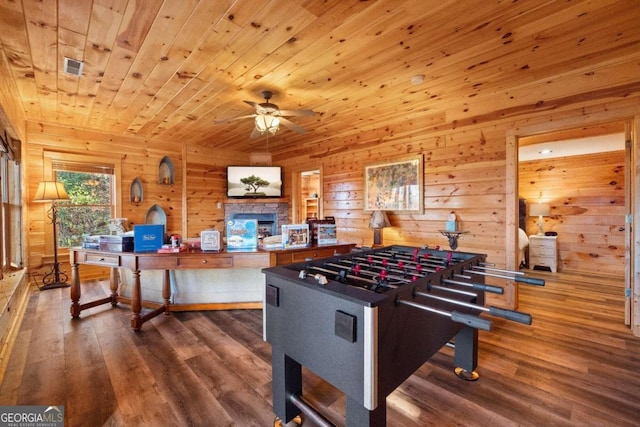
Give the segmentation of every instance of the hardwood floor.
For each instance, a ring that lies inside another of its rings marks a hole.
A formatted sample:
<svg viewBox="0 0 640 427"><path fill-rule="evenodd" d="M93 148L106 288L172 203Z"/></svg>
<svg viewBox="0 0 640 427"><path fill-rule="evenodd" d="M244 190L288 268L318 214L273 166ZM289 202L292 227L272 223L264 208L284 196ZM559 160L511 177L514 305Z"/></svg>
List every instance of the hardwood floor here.
<svg viewBox="0 0 640 427"><path fill-rule="evenodd" d="M69 288L33 293L4 379L0 387L0 405L65 405L66 426L143 426L272 426L275 418L271 408L270 345L262 341L262 312L258 310L176 313L155 318L136 333L129 328L129 307L98 307L83 313L81 320L72 321L69 314ZM638 426L640 422L640 338L634 338L624 323L622 286L619 282L559 274L541 273L547 280L545 288L521 286L521 310L533 314L532 327L494 319L492 332L480 332L479 382L460 381L452 372L452 349L444 348L388 397L388 426L462 425L467 426ZM344 425L345 398L338 390L304 370L304 396L336 425ZM94 282L83 285L83 300L108 294L107 282Z"/></svg>

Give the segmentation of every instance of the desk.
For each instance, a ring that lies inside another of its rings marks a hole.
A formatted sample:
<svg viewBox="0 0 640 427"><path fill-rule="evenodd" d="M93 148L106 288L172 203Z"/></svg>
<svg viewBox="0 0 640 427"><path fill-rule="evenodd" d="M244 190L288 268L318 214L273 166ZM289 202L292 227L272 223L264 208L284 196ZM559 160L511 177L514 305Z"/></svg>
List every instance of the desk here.
<svg viewBox="0 0 640 427"><path fill-rule="evenodd" d="M331 256L337 253L350 253L356 244L339 243L335 245L312 246L292 249L259 250L251 252L229 252L225 251L213 252L192 251L176 253L149 253L115 252L74 248L69 249L71 272L71 287L70 291L71 301L70 313L73 318L78 318L82 310L109 303L114 306L121 302L130 302L132 311L131 326L134 330L139 330L144 322L162 313L168 314L172 311L193 309L201 309L208 304L191 304L186 306L178 306L171 303L171 294L169 274L174 270L185 270L247 268L260 270L263 268L303 261L310 258L322 258ZM80 304L81 292L79 269L80 264L94 265L111 268L110 277L111 296ZM143 299L141 290L140 275L141 270L163 270L162 291L162 304L144 304L153 308L150 312L142 313ZM118 268L129 269L133 275L133 282L131 298L122 297L118 293ZM233 308L261 308L262 300L251 303L245 303Z"/></svg>

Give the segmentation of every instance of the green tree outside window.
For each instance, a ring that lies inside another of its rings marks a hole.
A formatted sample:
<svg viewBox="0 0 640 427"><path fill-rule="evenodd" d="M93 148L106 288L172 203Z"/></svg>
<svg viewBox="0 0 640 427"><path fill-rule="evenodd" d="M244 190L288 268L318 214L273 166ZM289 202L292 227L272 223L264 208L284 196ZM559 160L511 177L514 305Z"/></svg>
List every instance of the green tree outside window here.
<svg viewBox="0 0 640 427"><path fill-rule="evenodd" d="M71 200L58 203L58 217L59 221L58 232L58 247L66 247L81 246L84 235L94 235L109 234L109 224L112 217L112 200L113 176L108 174L62 171L57 171L57 180L64 183L67 192Z"/></svg>

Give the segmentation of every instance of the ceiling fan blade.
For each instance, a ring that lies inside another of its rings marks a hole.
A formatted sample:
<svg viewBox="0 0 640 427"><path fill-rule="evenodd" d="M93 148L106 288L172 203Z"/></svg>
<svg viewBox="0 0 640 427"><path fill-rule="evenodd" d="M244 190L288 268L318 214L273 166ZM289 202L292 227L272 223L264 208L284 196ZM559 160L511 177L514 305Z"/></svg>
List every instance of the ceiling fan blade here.
<svg viewBox="0 0 640 427"><path fill-rule="evenodd" d="M256 116L256 114L250 114L252 115L247 115L235 117L227 119L223 119L214 121L214 124L228 123L234 121L243 119L248 118L252 118Z"/></svg>
<svg viewBox="0 0 640 427"><path fill-rule="evenodd" d="M312 110L279 110L278 114L281 116L312 116L316 113Z"/></svg>
<svg viewBox="0 0 640 427"><path fill-rule="evenodd" d="M283 117L279 117L280 123L288 127L301 134L305 134L307 132L306 131L303 127L296 124Z"/></svg>
<svg viewBox="0 0 640 427"><path fill-rule="evenodd" d="M254 108L256 108L260 105L258 103L251 101L244 100L243 102L244 102L250 105Z"/></svg>
<svg viewBox="0 0 640 427"><path fill-rule="evenodd" d="M261 135L262 137L262 132L261 132L256 128L254 127L251 134L250 135L250 139L255 139L260 137Z"/></svg>

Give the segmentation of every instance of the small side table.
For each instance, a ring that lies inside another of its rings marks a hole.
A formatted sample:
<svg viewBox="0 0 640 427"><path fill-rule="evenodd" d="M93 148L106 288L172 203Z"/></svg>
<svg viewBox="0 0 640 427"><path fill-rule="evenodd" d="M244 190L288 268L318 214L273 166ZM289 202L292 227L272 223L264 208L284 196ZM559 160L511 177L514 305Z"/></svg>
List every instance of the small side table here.
<svg viewBox="0 0 640 427"><path fill-rule="evenodd" d="M531 235L529 238L529 264L532 270L539 266L539 269L547 269L555 273L557 272L558 258L557 236L551 236Z"/></svg>

